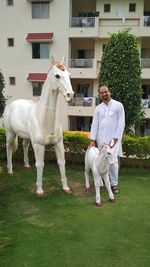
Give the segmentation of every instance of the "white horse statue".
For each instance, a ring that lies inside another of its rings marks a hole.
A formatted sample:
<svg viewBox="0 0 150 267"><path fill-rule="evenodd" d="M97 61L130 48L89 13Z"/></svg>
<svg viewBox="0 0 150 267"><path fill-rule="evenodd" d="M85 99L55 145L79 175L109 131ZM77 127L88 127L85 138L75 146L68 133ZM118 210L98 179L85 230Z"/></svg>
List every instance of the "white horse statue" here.
<svg viewBox="0 0 150 267"><path fill-rule="evenodd" d="M35 165L37 169L36 192L39 195L43 195L44 193L42 186L42 181L44 162L45 145L50 144L54 144L55 151L60 172L62 185L64 191L69 193L70 189L67 184L67 179L65 169L64 149L62 128L58 119L58 111L56 107L59 91L65 98L66 102L70 102L73 98L74 94L71 84L70 79L70 75L64 66L64 58L61 63L55 62L53 56L51 56L51 66L44 84L41 96L37 104L30 100L20 99L14 101L6 107L4 114L4 125L6 132L7 161L8 174L13 174L12 165L12 153L16 151L18 142L17 136L23 138L23 142L24 158L25 167L30 167L29 163L28 154L28 148L30 140L33 147L35 158Z"/></svg>
<svg viewBox="0 0 150 267"><path fill-rule="evenodd" d="M101 207L102 205L100 193L100 187L103 186L103 179L109 195L109 200L112 204L116 202L114 196L113 191L112 193L109 177L109 169L111 164L114 164L115 160L115 158L113 154L113 149L110 149L109 145L104 145L100 153L97 147L92 147L86 151L85 156L85 184L86 182L85 188L86 192L90 192L89 174L91 169L94 179L94 183L96 195L96 203L95 203L97 207Z"/></svg>

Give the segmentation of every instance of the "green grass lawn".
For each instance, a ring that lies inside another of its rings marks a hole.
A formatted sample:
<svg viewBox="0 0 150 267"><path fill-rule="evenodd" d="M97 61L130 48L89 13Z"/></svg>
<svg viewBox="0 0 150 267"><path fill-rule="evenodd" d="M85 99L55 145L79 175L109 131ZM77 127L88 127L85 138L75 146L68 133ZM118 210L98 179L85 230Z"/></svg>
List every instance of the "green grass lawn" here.
<svg viewBox="0 0 150 267"><path fill-rule="evenodd" d="M92 191L88 194L84 192L84 165L66 165L68 181L74 193L68 195L62 192L60 181L60 177L57 165L53 163L45 166L43 182L45 193L44 197L37 197L35 194L35 182L36 172L35 168L28 170L24 169L23 165L19 163L14 164L14 176L8 176L6 173L6 164L1 163L2 171L0 174L0 267L96 267L150 267L150 174L149 170L140 170L122 169L120 172L120 194L116 196L117 200L117 204L112 204L108 202L108 196L106 192L102 192L103 208L98 208L94 207L95 197L94 189L92 184Z"/></svg>

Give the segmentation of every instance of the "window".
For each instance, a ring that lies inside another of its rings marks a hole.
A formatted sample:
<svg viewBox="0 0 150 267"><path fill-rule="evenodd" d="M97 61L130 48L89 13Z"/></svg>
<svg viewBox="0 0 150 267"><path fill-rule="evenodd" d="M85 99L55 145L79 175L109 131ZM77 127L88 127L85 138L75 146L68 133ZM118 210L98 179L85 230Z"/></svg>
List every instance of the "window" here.
<svg viewBox="0 0 150 267"><path fill-rule="evenodd" d="M42 19L45 18L49 18L49 1L44 1L46 2L32 2L32 18L38 18Z"/></svg>
<svg viewBox="0 0 150 267"><path fill-rule="evenodd" d="M88 97L88 88L91 86L88 84L77 84L76 94L79 95L81 94L82 95L85 97Z"/></svg>
<svg viewBox="0 0 150 267"><path fill-rule="evenodd" d="M102 49L102 51L103 53L106 47L106 44L103 44Z"/></svg>
<svg viewBox="0 0 150 267"><path fill-rule="evenodd" d="M150 57L150 48L141 48L141 58L144 59L149 59Z"/></svg>
<svg viewBox="0 0 150 267"><path fill-rule="evenodd" d="M9 47L13 47L14 45L14 39L12 38L8 38L8 45Z"/></svg>
<svg viewBox="0 0 150 267"><path fill-rule="evenodd" d="M93 59L94 57L94 49L78 49L77 51L78 57L79 59L83 58L84 59Z"/></svg>
<svg viewBox="0 0 150 267"><path fill-rule="evenodd" d="M92 121L92 117L82 117L74 116L70 116L70 130L75 131L77 130L82 131L80 130L85 131L90 131Z"/></svg>
<svg viewBox="0 0 150 267"><path fill-rule="evenodd" d="M43 83L41 82L32 82L33 90L33 96L40 96L41 95Z"/></svg>
<svg viewBox="0 0 150 267"><path fill-rule="evenodd" d="M7 5L9 6L13 5L13 0L7 0Z"/></svg>
<svg viewBox="0 0 150 267"><path fill-rule="evenodd" d="M110 12L110 4L104 4L104 12Z"/></svg>
<svg viewBox="0 0 150 267"><path fill-rule="evenodd" d="M32 43L32 58L49 58L49 43Z"/></svg>
<svg viewBox="0 0 150 267"><path fill-rule="evenodd" d="M146 84L147 85L142 85L143 92L142 93L142 99L150 99L150 85Z"/></svg>
<svg viewBox="0 0 150 267"><path fill-rule="evenodd" d="M9 77L9 84L11 85L15 85L16 84L15 77Z"/></svg>
<svg viewBox="0 0 150 267"><path fill-rule="evenodd" d="M136 4L134 3L130 3L129 6L129 12L135 12L136 10Z"/></svg>

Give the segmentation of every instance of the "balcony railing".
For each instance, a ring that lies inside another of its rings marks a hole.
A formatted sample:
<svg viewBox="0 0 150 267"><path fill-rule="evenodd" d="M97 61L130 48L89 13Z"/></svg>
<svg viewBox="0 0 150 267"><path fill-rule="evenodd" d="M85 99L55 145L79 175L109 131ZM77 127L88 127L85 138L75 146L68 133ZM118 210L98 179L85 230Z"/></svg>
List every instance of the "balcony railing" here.
<svg viewBox="0 0 150 267"><path fill-rule="evenodd" d="M144 16L144 26L149 27L150 27L150 16Z"/></svg>
<svg viewBox="0 0 150 267"><path fill-rule="evenodd" d="M95 98L93 97L75 97L74 100L75 101L69 104L71 106L80 106L89 107L93 105L93 103L95 107Z"/></svg>
<svg viewBox="0 0 150 267"><path fill-rule="evenodd" d="M93 59L69 59L69 68L93 68Z"/></svg>
<svg viewBox="0 0 150 267"><path fill-rule="evenodd" d="M150 99L143 99L142 98L141 103L143 109L147 109L150 108Z"/></svg>
<svg viewBox="0 0 150 267"><path fill-rule="evenodd" d="M144 68L150 68L150 59L141 59L141 67Z"/></svg>
<svg viewBox="0 0 150 267"><path fill-rule="evenodd" d="M70 18L70 27L95 27L95 18L93 17L72 17L74 18Z"/></svg>

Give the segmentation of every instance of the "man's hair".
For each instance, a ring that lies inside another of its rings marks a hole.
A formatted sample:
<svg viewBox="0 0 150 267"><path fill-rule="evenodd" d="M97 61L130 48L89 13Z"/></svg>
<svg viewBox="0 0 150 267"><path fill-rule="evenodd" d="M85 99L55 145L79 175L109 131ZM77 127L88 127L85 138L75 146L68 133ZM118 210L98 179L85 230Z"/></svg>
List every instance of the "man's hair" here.
<svg viewBox="0 0 150 267"><path fill-rule="evenodd" d="M106 85L104 84L102 85L100 85L98 91L100 94L100 89L103 88L107 88L109 92L111 92L110 88Z"/></svg>

